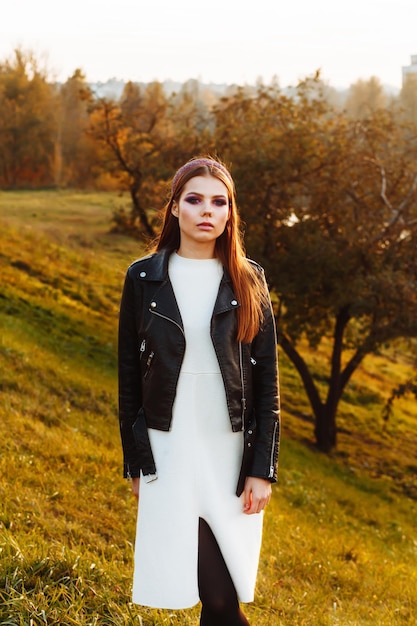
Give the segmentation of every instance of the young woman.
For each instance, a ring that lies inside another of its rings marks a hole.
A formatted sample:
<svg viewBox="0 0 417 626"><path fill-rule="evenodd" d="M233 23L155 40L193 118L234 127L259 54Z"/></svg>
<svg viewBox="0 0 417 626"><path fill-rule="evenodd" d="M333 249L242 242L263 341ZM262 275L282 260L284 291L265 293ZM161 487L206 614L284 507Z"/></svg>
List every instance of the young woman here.
<svg viewBox="0 0 417 626"><path fill-rule="evenodd" d="M132 264L127 271L121 303L119 329L119 388L120 426L124 457L124 475L131 478L133 493L139 498L133 588L133 602L157 608L188 608L202 600L201 626L236 626L248 623L238 603L253 601L261 540L263 510L271 498L271 485L276 479L279 438L279 400L275 325L269 296L262 268L244 256L233 179L224 164L209 158L196 158L183 165L173 177L170 199L165 208L164 225L154 252Z"/></svg>

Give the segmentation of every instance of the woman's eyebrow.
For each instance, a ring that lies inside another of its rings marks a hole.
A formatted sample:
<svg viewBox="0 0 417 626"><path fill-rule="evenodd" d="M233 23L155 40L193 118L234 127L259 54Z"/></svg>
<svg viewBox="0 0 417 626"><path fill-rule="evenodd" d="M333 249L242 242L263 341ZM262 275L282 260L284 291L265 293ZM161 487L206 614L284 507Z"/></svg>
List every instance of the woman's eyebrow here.
<svg viewBox="0 0 417 626"><path fill-rule="evenodd" d="M186 196L193 195L200 196L198 197L202 197L207 194L205 194L195 191L190 191L186 193ZM227 200L227 195L226 193L224 194L214 194L212 195L208 194L208 197L217 198L226 198Z"/></svg>

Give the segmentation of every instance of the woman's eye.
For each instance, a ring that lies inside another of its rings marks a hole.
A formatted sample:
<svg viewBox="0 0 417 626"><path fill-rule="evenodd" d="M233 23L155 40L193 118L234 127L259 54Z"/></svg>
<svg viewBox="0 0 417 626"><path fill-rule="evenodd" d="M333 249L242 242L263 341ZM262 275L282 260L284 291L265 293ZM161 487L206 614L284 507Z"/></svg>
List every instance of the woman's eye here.
<svg viewBox="0 0 417 626"><path fill-rule="evenodd" d="M226 205L227 203L226 199L221 198L214 200L215 207L216 206L221 207Z"/></svg>
<svg viewBox="0 0 417 626"><path fill-rule="evenodd" d="M187 202L193 205L198 203L199 202L199 198L195 196L190 196L185 199L186 201Z"/></svg>

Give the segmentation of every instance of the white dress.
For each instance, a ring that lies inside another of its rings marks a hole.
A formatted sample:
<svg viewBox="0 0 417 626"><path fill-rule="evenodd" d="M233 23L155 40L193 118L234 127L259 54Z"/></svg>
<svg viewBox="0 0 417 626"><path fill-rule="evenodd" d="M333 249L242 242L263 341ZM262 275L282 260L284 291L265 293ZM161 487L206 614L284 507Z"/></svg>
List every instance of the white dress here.
<svg viewBox="0 0 417 626"><path fill-rule="evenodd" d="M141 479L135 550L135 562L133 584L133 602L157 608L181 609L194 606L199 600L197 575L198 539L198 517L204 518L213 531L232 578L240 601L249 602L253 600L261 543L263 514L243 515L243 501L235 495L242 455L243 435L232 431L227 408L223 382L210 334L210 322L223 271L220 262L215 259L203 260L187 259L173 253L169 263L169 274L183 321L186 341L186 349L176 393L171 430L167 432L148 429L157 471L158 479L148 483Z"/></svg>

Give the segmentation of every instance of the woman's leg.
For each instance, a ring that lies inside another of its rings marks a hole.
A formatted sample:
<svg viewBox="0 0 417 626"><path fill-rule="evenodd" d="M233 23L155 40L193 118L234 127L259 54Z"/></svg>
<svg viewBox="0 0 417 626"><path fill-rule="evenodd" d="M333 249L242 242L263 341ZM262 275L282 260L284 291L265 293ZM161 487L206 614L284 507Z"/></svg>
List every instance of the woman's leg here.
<svg viewBox="0 0 417 626"><path fill-rule="evenodd" d="M200 518L199 523L198 581L200 597L202 604L202 610L200 620L200 626L249 626L249 623L241 611L239 605L237 594L233 583L217 542L207 522Z"/></svg>

